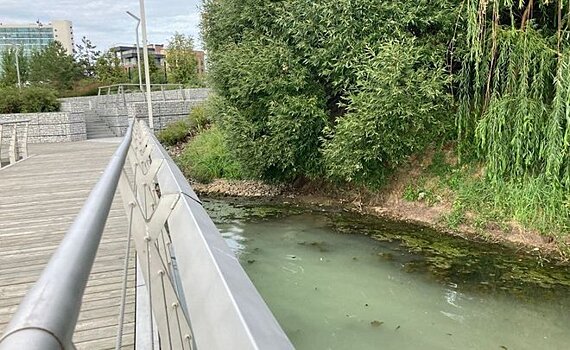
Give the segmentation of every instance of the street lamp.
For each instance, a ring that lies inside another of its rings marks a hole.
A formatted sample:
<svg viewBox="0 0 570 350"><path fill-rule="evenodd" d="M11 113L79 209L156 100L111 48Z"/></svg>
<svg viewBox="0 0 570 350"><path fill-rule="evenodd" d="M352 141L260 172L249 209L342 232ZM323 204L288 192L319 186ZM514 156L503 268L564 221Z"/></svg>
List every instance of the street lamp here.
<svg viewBox="0 0 570 350"><path fill-rule="evenodd" d="M141 67L140 56L139 35L139 27L141 22L140 18L136 16L129 11L126 11L127 14L137 21L136 32L136 48L138 73L139 83L139 88L141 92L143 91L142 80Z"/></svg>
<svg viewBox="0 0 570 350"><path fill-rule="evenodd" d="M15 62L17 74L17 80L19 89L21 89L21 80L19 62L19 46L18 46L14 44L8 44L11 48L15 49ZM5 35L2 39L6 39Z"/></svg>
<svg viewBox="0 0 570 350"><path fill-rule="evenodd" d="M17 45L15 48L15 56L16 68L17 74L18 88L21 89L21 80L19 62L19 48Z"/></svg>
<svg viewBox="0 0 570 350"><path fill-rule="evenodd" d="M144 57L145 71L145 77L146 89L147 103L149 122L149 127L154 133L154 128L152 108L150 81L149 61L148 52L148 46L146 24L146 18L144 4L144 0L140 0L140 12L142 28L143 53Z"/></svg>

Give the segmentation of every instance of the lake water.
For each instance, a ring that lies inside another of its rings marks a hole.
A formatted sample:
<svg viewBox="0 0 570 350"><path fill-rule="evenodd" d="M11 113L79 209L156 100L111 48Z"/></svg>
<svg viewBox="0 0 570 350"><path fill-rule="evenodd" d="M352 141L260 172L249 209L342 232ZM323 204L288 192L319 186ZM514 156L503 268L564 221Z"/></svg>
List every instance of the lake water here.
<svg viewBox="0 0 570 350"><path fill-rule="evenodd" d="M519 251L484 243L475 244L412 225L345 213L303 209L292 206L271 206L240 201L205 199L205 206L228 243L238 256L248 274L297 349L570 349L570 274L567 267L554 265L544 259Z"/></svg>

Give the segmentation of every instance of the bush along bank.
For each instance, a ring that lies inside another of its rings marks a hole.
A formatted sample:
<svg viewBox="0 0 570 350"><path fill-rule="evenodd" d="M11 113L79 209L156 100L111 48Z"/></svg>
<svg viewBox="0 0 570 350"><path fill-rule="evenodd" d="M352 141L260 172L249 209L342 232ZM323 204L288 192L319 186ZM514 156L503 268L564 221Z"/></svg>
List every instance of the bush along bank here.
<svg viewBox="0 0 570 350"><path fill-rule="evenodd" d="M483 230L516 228L524 234L542 234L545 240L565 244L570 227L570 127L569 110L570 62L568 1L539 0L520 2L465 0L440 0L429 2L381 2L370 0L325 0L317 2L216 0L205 2L201 29L209 56L211 84L218 95L211 103L211 115L222 146L225 161L218 164L233 162L239 171L228 171L229 177L295 184L315 182L332 184L329 188L359 188L358 192L385 194L407 176L410 180L394 197L429 208L442 204L449 212L443 221L451 227L474 224ZM416 163L427 164L425 169L416 167ZM418 162L424 156L429 162Z"/></svg>
<svg viewBox="0 0 570 350"><path fill-rule="evenodd" d="M436 149L429 149L425 152L414 156L389 176L381 188L320 180L297 181L292 183L261 180L248 177L238 161L233 157L218 127L213 127L174 146L166 146L199 195L241 197L341 208L345 210L371 214L423 225L469 239L497 242L540 249L533 253L553 256L565 260L567 253L564 237L554 236L550 230L542 231L536 228L540 223L549 227L551 223L533 218L517 221L512 218L525 213L519 210L525 202L512 202L517 198L524 198L515 190L499 192L482 176L483 166L472 163L463 166L457 162L456 148L452 145Z"/></svg>

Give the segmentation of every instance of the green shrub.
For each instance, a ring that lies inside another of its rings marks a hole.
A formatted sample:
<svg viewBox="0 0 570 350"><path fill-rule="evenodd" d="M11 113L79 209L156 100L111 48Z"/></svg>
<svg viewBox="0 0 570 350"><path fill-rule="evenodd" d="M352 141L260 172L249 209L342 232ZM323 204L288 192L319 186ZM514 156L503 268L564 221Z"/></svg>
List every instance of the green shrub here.
<svg viewBox="0 0 570 350"><path fill-rule="evenodd" d="M0 89L0 113L25 113L48 112L53 112L58 111L60 107L60 103L54 90L40 87L27 87L22 89L12 88L6 88Z"/></svg>
<svg viewBox="0 0 570 350"><path fill-rule="evenodd" d="M162 144L168 146L172 146L177 144L186 140L188 136L192 136L203 132L208 129L213 122L213 118L209 117L215 113L208 107L209 103L208 102L194 106L191 110L187 118L172 123L158 133L157 137Z"/></svg>
<svg viewBox="0 0 570 350"><path fill-rule="evenodd" d="M425 146L451 129L453 122L449 110L451 99L446 90L448 83L443 67L431 67L423 61L424 57L422 50L416 45L414 40L393 41L384 44L375 51L369 51L369 62L359 69L356 89L347 98L348 113L338 121L336 128L325 145L324 152L328 173L332 177L347 181L354 181L377 185L381 183L388 171L397 167L413 153L422 151Z"/></svg>
<svg viewBox="0 0 570 350"><path fill-rule="evenodd" d="M247 164L252 176L268 179L291 180L297 177L319 173L320 154L320 136L327 120L323 90L311 80L307 69L297 61L294 55L283 43L255 40L236 45L230 45L217 56L214 72L214 80L221 98L216 105L220 123L232 151L241 163Z"/></svg>
<svg viewBox="0 0 570 350"><path fill-rule="evenodd" d="M21 97L22 95L22 101L21 112L25 113L46 112L53 112L58 111L60 107L60 103L58 99L54 90L46 88L40 87L30 87L22 90Z"/></svg>
<svg viewBox="0 0 570 350"><path fill-rule="evenodd" d="M189 122L185 119L170 123L165 129L161 130L157 135L158 140L165 146L172 146L177 144L185 140L190 133L191 127Z"/></svg>
<svg viewBox="0 0 570 350"><path fill-rule="evenodd" d="M177 162L181 169L187 177L202 182L208 182L214 179L219 178L238 179L243 177L243 172L238 162L232 156L229 150L223 134L218 127L215 126L194 137L188 144L181 156L177 158Z"/></svg>
<svg viewBox="0 0 570 350"><path fill-rule="evenodd" d="M20 113L22 106L22 96L17 88L2 88L0 91L0 113L4 114L15 113Z"/></svg>
<svg viewBox="0 0 570 350"><path fill-rule="evenodd" d="M422 148L431 135L441 132L441 110L453 115L453 105L443 95L451 96L447 77L442 75L443 67L449 65L455 46L452 41L460 26L458 16L460 0L441 0L434 2L397 2L366 0L273 1L206 0L202 25L204 41L209 52L209 72L213 87L225 102L218 107L222 127L232 151L254 176L272 180L290 181L300 177L319 177L327 174L341 180L369 182L376 181L411 153ZM384 55L392 65L384 64L372 57L392 44L391 39L404 43L413 42L413 50L398 51L396 46L391 52L397 59ZM385 66L390 76L382 81L381 75ZM324 149L328 159L323 161L323 146L326 142ZM398 79L392 84L386 83L387 79ZM408 101L406 93L413 95ZM350 130L354 124L358 130Z"/></svg>

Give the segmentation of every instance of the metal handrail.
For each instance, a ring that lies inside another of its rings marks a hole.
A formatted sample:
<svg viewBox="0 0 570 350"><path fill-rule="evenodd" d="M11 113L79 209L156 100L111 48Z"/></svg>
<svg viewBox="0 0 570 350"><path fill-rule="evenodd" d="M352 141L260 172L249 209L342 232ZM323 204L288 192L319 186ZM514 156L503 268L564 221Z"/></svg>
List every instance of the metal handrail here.
<svg viewBox="0 0 570 350"><path fill-rule="evenodd" d="M124 84L116 84L104 86L100 86L98 89L98 95L109 95L113 92L120 93L124 93L125 91L124 87L135 87L138 92L142 92L139 85L130 83L126 83ZM161 88L157 91L161 91L165 88L173 90L178 89L182 89L184 85L180 84L150 84L151 88L151 91L153 91L153 88ZM102 94L102 92L107 92L106 94Z"/></svg>
<svg viewBox="0 0 570 350"><path fill-rule="evenodd" d="M152 324L156 323L161 348L173 350L191 350L260 349L293 350L292 344L202 206L200 201L183 175L144 121L135 119L130 124L125 137L109 163L105 171L35 285L26 295L0 341L0 350L67 350L74 349L72 339L81 308L82 299L115 193L118 186L129 218L129 238L131 231L137 254L137 267L144 278L144 284L137 283L137 287L147 288L147 299L137 297L137 305L148 303L153 313L146 313L150 331L144 334L137 333L137 345L140 336L156 339ZM119 349L122 333L123 318L120 318L117 337ZM127 158L132 170L124 169ZM127 270L129 253L126 257Z"/></svg>
<svg viewBox="0 0 570 350"><path fill-rule="evenodd" d="M98 183L94 187L81 210L56 251L53 255L36 283L23 299L0 341L0 350L13 350L20 349L39 350L74 349L72 338L79 314L83 295L98 248L132 138L133 123L131 123L124 139L114 154Z"/></svg>
<svg viewBox="0 0 570 350"><path fill-rule="evenodd" d="M135 244L140 268L149 291L152 310L155 317L159 335L164 342L166 349L184 350L189 349L223 350L230 349L259 349L292 350L292 344L219 232L184 176L144 121L140 120L135 124L132 147L128 157L133 171L130 177L124 171L119 187L126 211L132 209L133 239ZM191 328L190 334L167 328L169 321L178 320ZM179 338L191 340L192 344L178 342ZM179 307L184 311L180 314Z"/></svg>

